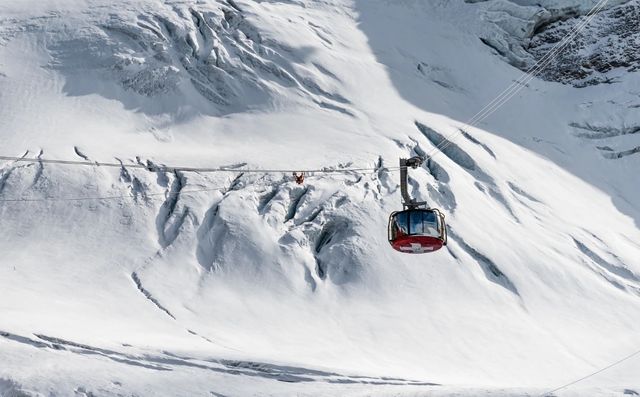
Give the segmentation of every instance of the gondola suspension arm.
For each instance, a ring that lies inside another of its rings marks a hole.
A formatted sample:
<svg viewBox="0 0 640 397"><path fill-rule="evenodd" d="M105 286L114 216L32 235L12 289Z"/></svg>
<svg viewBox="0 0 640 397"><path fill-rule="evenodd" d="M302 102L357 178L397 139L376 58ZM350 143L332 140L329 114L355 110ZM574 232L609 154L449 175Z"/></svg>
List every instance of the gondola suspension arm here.
<svg viewBox="0 0 640 397"><path fill-rule="evenodd" d="M403 200L403 209L412 209L424 207L428 204L425 202L419 202L415 199L411 197L408 192L408 167L415 169L421 165L425 159L419 156L415 156L408 159L400 158L400 169L401 189L401 193Z"/></svg>

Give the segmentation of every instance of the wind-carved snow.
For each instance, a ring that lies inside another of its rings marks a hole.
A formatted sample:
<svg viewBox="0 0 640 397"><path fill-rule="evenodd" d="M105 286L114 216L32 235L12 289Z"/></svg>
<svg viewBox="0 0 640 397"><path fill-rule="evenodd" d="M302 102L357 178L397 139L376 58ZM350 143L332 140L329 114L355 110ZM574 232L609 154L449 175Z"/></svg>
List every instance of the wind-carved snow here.
<svg viewBox="0 0 640 397"><path fill-rule="evenodd" d="M19 384L13 380L4 378L0 378L0 395L10 397L31 397L31 394L23 390ZM0 332L0 336L2 335Z"/></svg>
<svg viewBox="0 0 640 397"><path fill-rule="evenodd" d="M428 158L427 153L417 141L413 141L414 145L411 150L417 155L427 159L423 164L422 168L427 170L434 179L434 184L428 184L426 188L436 204L441 207L452 213L455 212L457 205L456 197L448 185L451 180L450 176L446 169L438 163L437 159L432 158ZM419 190L421 186L412 186L414 190ZM414 180L410 178L410 182L414 182Z"/></svg>
<svg viewBox="0 0 640 397"><path fill-rule="evenodd" d="M624 126L593 125L589 123L578 123L574 122L569 124L576 131L575 135L581 138L597 142L596 148L600 150L604 158L611 159L619 159L633 154L640 153L640 145L631 148L625 149L620 148L615 139L617 137L622 137L628 135L634 135L640 133L640 125ZM614 150L610 145L618 147Z"/></svg>
<svg viewBox="0 0 640 397"><path fill-rule="evenodd" d="M503 37L495 18L511 23L509 36L525 37L519 26L542 32L566 21L530 15L560 2L549 0L477 2L295 1L200 2L188 0L153 2L24 2L0 5L10 16L0 21L0 125L4 154L89 161L119 161L122 167L82 166L1 161L0 201L0 312L0 391L34 390L34 395L254 395L261 392L277 395L532 395L592 372L634 349L640 298L638 212L633 187L635 156L606 162L592 146L608 146L616 153L635 147L638 101L630 91L612 98L606 91L623 85L594 85L583 89L538 80L516 99L477 128L459 122L519 75L478 40L477 29L497 29L484 39ZM443 211L451 231L448 247L429 255L404 255L389 248L386 226L390 212L401 209L397 157L428 156L447 145L408 175L411 196ZM600 376L596 396L637 390L636 362ZM240 168L366 168L366 172L307 173L304 185L296 184L290 173L241 173ZM162 164L229 168L230 173L164 172ZM510 50L531 61L519 39ZM482 6L491 8L484 21L475 14ZM582 16L586 8L579 0L570 0ZM606 112L592 109L610 101ZM553 141L552 151L538 150Z"/></svg>
<svg viewBox="0 0 640 397"><path fill-rule="evenodd" d="M152 295L149 291L145 289L139 277L136 272L131 273L131 277L135 284L138 290L151 302L157 307L164 312L173 319L176 317L167 309L156 299Z"/></svg>
<svg viewBox="0 0 640 397"><path fill-rule="evenodd" d="M178 236L179 231L186 219L190 214L189 208L181 205L180 197L180 193L187 183L187 178L181 171L176 171L173 176L173 180L168 191L166 200L163 204L157 218L157 222L160 245L165 248L172 244Z"/></svg>
<svg viewBox="0 0 640 397"><path fill-rule="evenodd" d="M165 13L151 12L138 15L122 12L71 34L65 33L62 38L49 44L52 59L49 66L67 75L65 90L69 95L86 95L95 93L124 102L125 106L149 113L178 112L191 105L208 114L221 115L271 106L278 101L281 90L293 89L323 108L349 115L354 114L348 109L350 101L338 93L328 91L310 77L312 72L301 63L301 50L263 37L259 29L246 19L242 8L232 1L217 1L209 5L179 6L164 7ZM101 82L97 85L96 79L112 81L127 92L138 95L122 96ZM194 103L190 95L193 89L208 103ZM329 76L335 76L324 68L320 71Z"/></svg>
<svg viewBox="0 0 640 397"><path fill-rule="evenodd" d="M352 198L336 189L332 193L309 186L300 186L289 180L273 181L265 186L264 181L248 179L237 188L227 191L221 199L208 209L197 233L198 237L197 256L200 263L206 270L247 273L268 271L268 267L283 265L273 261L273 249L280 250L287 256L301 250L307 253L302 256L313 259L304 263L304 276L310 288L314 290L318 283L326 279L336 284L356 281L363 269L359 255L358 240L362 238L354 229L353 223L346 214L355 209ZM256 244L256 235L269 235L270 244ZM256 269L251 257L265 258L265 262ZM354 188L369 190L364 181L359 181ZM242 208L243 216L237 217L237 208Z"/></svg>
<svg viewBox="0 0 640 397"><path fill-rule="evenodd" d="M415 123L420 132L431 142L434 147L438 147L442 153L448 157L476 179L475 186L484 193L486 193L494 199L518 222L517 218L510 205L498 187L493 177L492 177L479 167L475 160L464 150L460 146L446 138L445 136L419 122ZM475 144L480 146L490 155L495 158L495 154L486 146L470 135L461 131L460 133L470 141ZM442 175L442 171L439 172L436 167L436 175Z"/></svg>
<svg viewBox="0 0 640 397"><path fill-rule="evenodd" d="M640 295L640 277L630 270L627 267L614 253L609 252L607 253L612 259L610 261L599 255L582 242L573 237L574 242L578 248L586 257L585 261L591 262L592 269L617 288L627 291L628 289L635 294ZM593 236L596 240L600 240L597 237ZM602 240L598 242L602 245Z"/></svg>
<svg viewBox="0 0 640 397"><path fill-rule="evenodd" d="M153 355L126 351L132 349L108 349L41 334L34 334L35 338L0 331L0 338L40 349L45 349L75 355L88 357L95 356L134 368L141 368L152 371L167 372L178 370L182 368L190 370L200 374L210 372L235 376L261 378L290 383L305 382L320 382L349 384L438 386L437 383L419 381L409 379L386 377L353 376L310 368L280 365L260 362L193 357L168 351ZM9 379L0 379L0 391L4 397L29 397L33 395L23 390L19 384ZM89 395L95 395L84 387L79 387Z"/></svg>
<svg viewBox="0 0 640 397"><path fill-rule="evenodd" d="M631 91L632 96L599 101L598 100L585 102L579 105L581 121L571 121L569 125L571 134L594 146L605 159L620 159L640 153L640 142L638 138L640 130L640 121L636 106L638 96ZM605 110L610 114L615 111L618 115L614 118L598 115L593 111L598 108Z"/></svg>

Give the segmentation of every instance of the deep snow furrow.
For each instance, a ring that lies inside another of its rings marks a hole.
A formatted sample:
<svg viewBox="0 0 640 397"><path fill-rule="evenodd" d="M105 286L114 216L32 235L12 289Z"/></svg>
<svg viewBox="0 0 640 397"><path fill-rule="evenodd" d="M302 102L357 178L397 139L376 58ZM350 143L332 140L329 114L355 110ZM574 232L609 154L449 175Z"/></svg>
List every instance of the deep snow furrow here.
<svg viewBox="0 0 640 397"><path fill-rule="evenodd" d="M137 355L96 347L59 338L40 334L35 335L39 340L0 331L0 336L18 343L27 344L39 348L67 351L73 353L87 355L98 355L120 363L155 370L170 371L177 367L185 367L234 375L260 377L285 382L310 382L323 381L329 383L356 383L378 385L414 385L439 386L437 383L428 382L398 378L382 377L352 376L331 372L300 367L286 366L261 362L220 359L196 359L164 351L162 356L149 354Z"/></svg>
<svg viewBox="0 0 640 397"><path fill-rule="evenodd" d="M90 346L68 341L62 339L49 337L42 335L36 335L40 340L5 332L0 332L0 336L12 341L42 349L50 349L60 351L65 351L77 354L88 355L97 355L119 363L149 369L163 371L170 371L171 369L162 366L146 363L138 357L134 356L130 356L119 352L98 348L94 348Z"/></svg>
<svg viewBox="0 0 640 397"><path fill-rule="evenodd" d="M165 351L160 355L148 354L138 355L92 346L63 339L40 334L36 335L37 339L0 331L0 336L8 340L42 349L48 349L83 355L96 355L118 363L158 371L172 371L180 367L209 371L230 375L257 377L276 380L282 382L315 382L338 383L354 383L376 385L441 386L437 383L398 378L384 377L353 376L307 368L281 365L260 362L223 359L198 359L184 356Z"/></svg>
<svg viewBox="0 0 640 397"><path fill-rule="evenodd" d="M532 202L538 203L542 203L543 202L532 195L528 193L514 183L512 182L507 182L507 184L512 191L519 196L520 196Z"/></svg>
<svg viewBox="0 0 640 397"><path fill-rule="evenodd" d="M181 212L177 214L177 209L181 191L186 185L186 181L182 173L176 171L174 174L174 180L167 194L167 199L162 205L158 213L156 220L159 238L159 242L162 248L166 248L172 244L177 238L180 230L189 214L189 208L182 208Z"/></svg>
<svg viewBox="0 0 640 397"><path fill-rule="evenodd" d="M627 135L631 135L640 133L640 127L639 125L628 127L624 126L622 127L600 126L593 125L586 123L584 124L573 122L569 124L571 127L585 131L577 133L575 135L582 138L595 139L604 139Z"/></svg>
<svg viewBox="0 0 640 397"><path fill-rule="evenodd" d="M166 42L168 41L167 37L163 33L161 27L151 18L145 15L141 15L140 18L141 20L136 23L139 27L148 31L155 35L158 40L162 42Z"/></svg>
<svg viewBox="0 0 640 397"><path fill-rule="evenodd" d="M160 304L158 300L154 298L150 292L144 288L140 279L136 272L131 273L131 278L134 282L138 290L151 302L158 308L164 312L173 319L176 320L176 318L170 311Z"/></svg>
<svg viewBox="0 0 640 397"><path fill-rule="evenodd" d="M640 146L638 146L631 149L617 152L608 150L603 150L603 154L605 158L612 159L618 159L635 154L640 153Z"/></svg>
<svg viewBox="0 0 640 397"><path fill-rule="evenodd" d="M579 250L585 255L594 263L607 272L615 275L629 281L636 283L640 282L640 277L621 264L617 265L606 260L592 250L585 244L574 237L573 240Z"/></svg>
<svg viewBox="0 0 640 397"><path fill-rule="evenodd" d="M455 195L448 185L451 179L449 174L442 165L441 165L434 159L428 156L426 152L421 147L419 143L413 139L409 138L415 143L413 150L417 155L427 159L422 166L435 180L436 184L428 184L427 188L430 197L433 197L438 206L443 208L453 213L457 207L457 201ZM415 187L419 190L419 185Z"/></svg>
<svg viewBox="0 0 640 397"><path fill-rule="evenodd" d="M269 205L279 192L279 186L274 186L271 190L264 194L259 197L259 202L257 208L259 214L264 215L267 211Z"/></svg>
<svg viewBox="0 0 640 397"><path fill-rule="evenodd" d="M30 338L15 334L3 331L0 331L0 336L8 340L24 344L39 348L54 348L51 344L36 340Z"/></svg>
<svg viewBox="0 0 640 397"><path fill-rule="evenodd" d="M36 171L32 182L31 187L35 187L38 183L42 177L44 173L44 164L41 160L36 163ZM39 159L41 158L44 152L45 151L41 150L40 151L37 157Z"/></svg>
<svg viewBox="0 0 640 397"><path fill-rule="evenodd" d="M89 350L106 354L120 354L112 350L105 349L94 347L88 345L70 341L61 338L53 337L48 336L43 334L34 334L37 338L50 343L53 345L74 347L85 350Z"/></svg>
<svg viewBox="0 0 640 397"><path fill-rule="evenodd" d="M356 117L356 115L352 112L343 107L335 105L325 101L317 101L316 103L322 108L338 112L345 115L352 117Z"/></svg>
<svg viewBox="0 0 640 397"><path fill-rule="evenodd" d="M415 124L418 129L429 141L433 146L439 148L440 151L465 170L470 171L479 171L477 164L470 155L456 144L447 139L447 138L433 129L421 123L416 121Z"/></svg>
<svg viewBox="0 0 640 397"><path fill-rule="evenodd" d="M459 236L449 227L448 230L450 238L459 244L461 248L479 264L485 275L488 280L506 289L515 295L521 297L515 285L503 271L489 258L485 255L481 253L473 247L466 243L464 239Z"/></svg>
<svg viewBox="0 0 640 397"><path fill-rule="evenodd" d="M199 34L198 44L194 43L194 57L201 61L206 60L206 57L212 53L214 45L214 38L212 34L212 29L209 25L205 16L201 13L191 8L189 11Z"/></svg>
<svg viewBox="0 0 640 397"><path fill-rule="evenodd" d="M449 183L451 179L445 168L441 166L438 162L431 158L429 158L425 163L425 165L431 175L439 182L445 184Z"/></svg>
<svg viewBox="0 0 640 397"><path fill-rule="evenodd" d="M431 128L417 121L414 123L418 129L429 141L433 145L442 153L476 179L475 186L484 193L486 193L500 204L517 223L519 221L508 201L504 196L498 187L493 177L483 170L473 158L473 157L459 146L451 141L443 135ZM437 176L448 179L448 174L442 173L440 169L434 168L435 173L434 178ZM448 193L445 188L444 198L450 200L453 195ZM473 143L479 142L475 138L471 138ZM416 152L418 152L419 145L416 145ZM488 152L491 156L492 152L489 148ZM431 171L427 163L427 168ZM448 203L450 208L452 203Z"/></svg>
<svg viewBox="0 0 640 397"><path fill-rule="evenodd" d="M229 186L221 191L222 197L211 206L205 213L202 221L196 232L197 247L196 248L196 257L199 264L206 270L211 270L215 268L216 264L216 260L222 253L223 244L228 235L228 225L219 215L221 205L230 195L234 191L244 188L244 173L239 173L229 184ZM246 165L243 163L229 166L230 169L236 168Z"/></svg>
<svg viewBox="0 0 640 397"><path fill-rule="evenodd" d="M481 147L489 154L495 159L496 159L496 155L495 154L488 146L477 139L467 132L463 130L460 130L461 134L467 139L473 143Z"/></svg>
<svg viewBox="0 0 640 397"><path fill-rule="evenodd" d="M316 272L319 278L324 280L326 278L329 271L329 263L323 257L323 252L325 248L330 247L334 240L339 240L341 236L349 227L347 221L343 219L335 219L326 223L318 236L314 245L314 258L316 262Z"/></svg>
<svg viewBox="0 0 640 397"><path fill-rule="evenodd" d="M516 222L520 222L507 199L502 193L498 187L493 177L480 168L476 161L463 149L438 132L429 127L416 121L415 124L423 135L446 156L476 179L475 186L482 192L487 194L501 205ZM455 196L448 185L450 178L449 173L423 150L417 141L414 150L417 154L427 159L426 164L423 165L438 182L438 188L434 189L431 185L427 187L430 192L438 197L440 205L451 211L455 210L457 204ZM460 132L473 143L480 146L490 155L495 159L495 155L491 149L461 129Z"/></svg>
<svg viewBox="0 0 640 397"><path fill-rule="evenodd" d="M11 176L12 173L14 169L12 167L8 167L8 168L0 170L0 194L2 193L5 187L7 182Z"/></svg>
<svg viewBox="0 0 640 397"><path fill-rule="evenodd" d="M79 146L74 146L74 151L76 155L86 161L88 161L90 160L88 156L81 151L78 147Z"/></svg>
<svg viewBox="0 0 640 397"><path fill-rule="evenodd" d="M289 208L284 219L284 223L286 223L293 219L296 215L301 202L305 196L309 191L309 187L305 187L301 189L292 190L290 193L290 203Z"/></svg>

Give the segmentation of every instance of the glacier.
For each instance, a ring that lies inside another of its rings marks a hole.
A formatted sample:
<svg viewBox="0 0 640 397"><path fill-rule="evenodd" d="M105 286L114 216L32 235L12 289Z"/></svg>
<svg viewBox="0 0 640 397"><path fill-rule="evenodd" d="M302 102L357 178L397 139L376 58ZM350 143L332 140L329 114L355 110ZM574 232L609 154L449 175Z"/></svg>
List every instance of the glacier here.
<svg viewBox="0 0 640 397"><path fill-rule="evenodd" d="M61 0L0 2L0 156L122 163L120 168L0 161L0 396L353 395L513 396L540 395L600 369L640 349L640 188L638 142L640 79L636 69L619 65L591 85L552 77L565 63L551 65L550 73L527 83L509 102L473 127L465 122L520 76L536 57L526 46L541 39L534 25L549 22L544 32L557 34L583 16L597 1L554 1L215 0ZM387 215L401 207L397 158L428 154L445 139L452 143L410 173L410 193L444 210L449 228L449 245L433 255L405 255L393 251L386 240ZM559 396L640 394L640 356L552 394ZM243 173L241 169L362 169L367 171L309 174L300 186L285 172ZM583 37L614 18L619 7L638 8L638 0L610 2ZM143 164L231 168L233 172L150 171L133 166ZM627 26L635 35L623 44L637 51L638 26ZM578 50L598 54L603 44Z"/></svg>

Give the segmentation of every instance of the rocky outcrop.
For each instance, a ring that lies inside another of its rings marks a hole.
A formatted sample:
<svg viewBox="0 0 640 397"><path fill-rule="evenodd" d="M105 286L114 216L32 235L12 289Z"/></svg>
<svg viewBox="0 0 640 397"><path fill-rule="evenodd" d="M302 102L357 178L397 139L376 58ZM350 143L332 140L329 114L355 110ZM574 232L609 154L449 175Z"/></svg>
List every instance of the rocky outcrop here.
<svg viewBox="0 0 640 397"><path fill-rule="evenodd" d="M546 66L537 73L540 78L580 87L598 84L609 84L618 82L621 74L640 70L640 0L609 2L586 23L590 11L595 4L584 2L574 4L549 1L540 3L496 1L487 2L483 16L497 28L488 31L479 38L516 68L527 71L539 61ZM546 63L550 51L557 52L550 61ZM561 42L572 35L571 40L564 47ZM476 2L467 0L470 4Z"/></svg>

